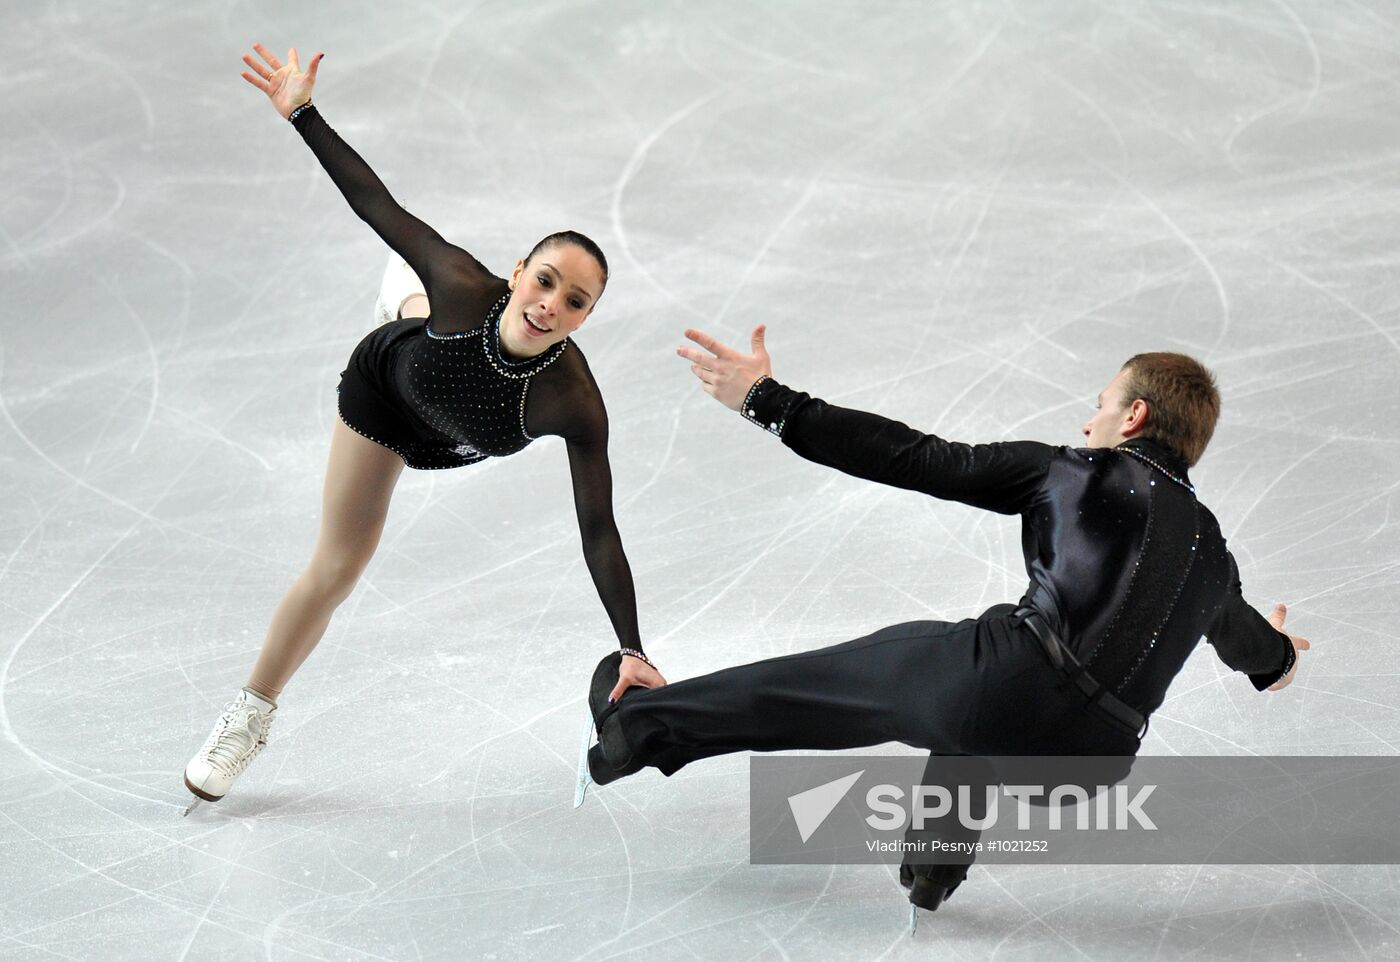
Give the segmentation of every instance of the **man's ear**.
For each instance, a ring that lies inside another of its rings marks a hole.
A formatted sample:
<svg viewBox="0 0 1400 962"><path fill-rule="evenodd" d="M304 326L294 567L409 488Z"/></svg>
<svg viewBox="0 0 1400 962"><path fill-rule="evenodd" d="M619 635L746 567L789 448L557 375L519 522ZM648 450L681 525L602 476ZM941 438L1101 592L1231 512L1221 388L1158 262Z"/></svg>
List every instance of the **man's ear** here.
<svg viewBox="0 0 1400 962"><path fill-rule="evenodd" d="M1140 398L1134 400L1129 407L1120 433L1125 437L1130 437L1138 435L1145 429L1150 417L1150 407L1146 401Z"/></svg>

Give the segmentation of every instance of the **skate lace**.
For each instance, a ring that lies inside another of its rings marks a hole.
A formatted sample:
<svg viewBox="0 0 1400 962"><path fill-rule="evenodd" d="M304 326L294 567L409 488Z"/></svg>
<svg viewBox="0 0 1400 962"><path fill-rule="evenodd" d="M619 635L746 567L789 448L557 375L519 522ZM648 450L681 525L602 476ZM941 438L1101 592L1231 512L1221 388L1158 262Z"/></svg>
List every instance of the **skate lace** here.
<svg viewBox="0 0 1400 962"><path fill-rule="evenodd" d="M226 708L202 750L207 762L225 776L230 777L241 773L266 743L266 736L271 720L270 716L246 704L234 703Z"/></svg>

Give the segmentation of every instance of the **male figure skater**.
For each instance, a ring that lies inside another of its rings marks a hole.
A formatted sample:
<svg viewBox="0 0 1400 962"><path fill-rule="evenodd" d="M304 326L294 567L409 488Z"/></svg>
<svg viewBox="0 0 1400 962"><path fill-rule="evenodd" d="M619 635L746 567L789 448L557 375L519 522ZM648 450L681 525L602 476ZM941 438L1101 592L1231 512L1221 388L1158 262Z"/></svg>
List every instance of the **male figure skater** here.
<svg viewBox="0 0 1400 962"><path fill-rule="evenodd" d="M616 699L616 654L601 663L589 693L600 741L587 753L588 774L601 785L651 765L668 775L698 759L743 750L846 749L898 741L942 755L1136 755L1149 717L1204 634L1227 666L1246 673L1256 689L1276 691L1291 683L1308 640L1283 633L1284 605L1265 619L1243 599L1237 567L1212 513L1199 501L1187 472L1206 450L1221 404L1211 373L1191 357L1168 353L1140 354L1128 360L1099 397L1098 412L1083 426L1084 448L1019 441L972 445L950 442L879 416L832 405L774 381L760 325L747 356L694 329L685 334L702 349L681 347L704 391L776 436L801 456L859 477L1021 518L1028 587L1018 604L1001 604L960 623L921 621L895 625L841 645L743 665L653 689L632 689ZM901 873L915 907L936 908L966 875L966 865L905 866Z"/></svg>

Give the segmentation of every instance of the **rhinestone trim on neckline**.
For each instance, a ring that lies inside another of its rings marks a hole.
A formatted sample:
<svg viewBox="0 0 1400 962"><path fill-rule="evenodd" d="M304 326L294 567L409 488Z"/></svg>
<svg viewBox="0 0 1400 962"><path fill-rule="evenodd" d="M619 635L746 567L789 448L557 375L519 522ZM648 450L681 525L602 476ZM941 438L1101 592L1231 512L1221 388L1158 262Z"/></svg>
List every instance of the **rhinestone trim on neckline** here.
<svg viewBox="0 0 1400 962"><path fill-rule="evenodd" d="M1179 485L1187 489L1193 496L1196 492L1196 488L1183 478L1173 473L1153 459L1136 449L1128 447L1117 448L1148 465Z"/></svg>
<svg viewBox="0 0 1400 962"><path fill-rule="evenodd" d="M534 356L518 361L511 360L505 356L501 346L500 324L505 306L509 297L509 293L503 295L488 314L483 328L493 332L495 336L483 338L483 345L488 360L496 371L503 376L515 379L529 378L556 361L563 353L569 343L567 339L550 349L551 353Z"/></svg>

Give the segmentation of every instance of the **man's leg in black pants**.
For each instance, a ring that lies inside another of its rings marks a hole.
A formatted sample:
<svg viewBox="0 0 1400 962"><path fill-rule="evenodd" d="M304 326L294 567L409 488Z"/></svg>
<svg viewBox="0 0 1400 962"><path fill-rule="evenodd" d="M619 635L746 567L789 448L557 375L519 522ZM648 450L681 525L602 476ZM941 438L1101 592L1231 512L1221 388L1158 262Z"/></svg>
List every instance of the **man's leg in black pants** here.
<svg viewBox="0 0 1400 962"><path fill-rule="evenodd" d="M954 803L942 816L911 822L905 836L906 849L900 869L900 883L911 890L910 901L926 909L936 909L966 877L976 855L971 851L982 836L980 829L967 827L960 818L960 814L979 821L985 818L987 810L987 789L999 787L999 778L989 762L980 758L961 758L956 764L956 777L948 778L949 756L942 756L935 752L930 755L919 784L925 789L941 788ZM959 787L968 792L969 806L965 812L959 807ZM950 847L939 848L940 842Z"/></svg>
<svg viewBox="0 0 1400 962"><path fill-rule="evenodd" d="M856 640L818 650L770 659L623 696L605 725L617 725L634 759L669 774L698 759L740 751L841 750L897 741L947 754L964 754L960 746L962 731L976 717L981 672L997 663L996 645L986 645L990 631L1006 639L1005 619L1011 606L998 606L979 618L953 623L926 621L893 625ZM608 758L615 766L624 760Z"/></svg>

